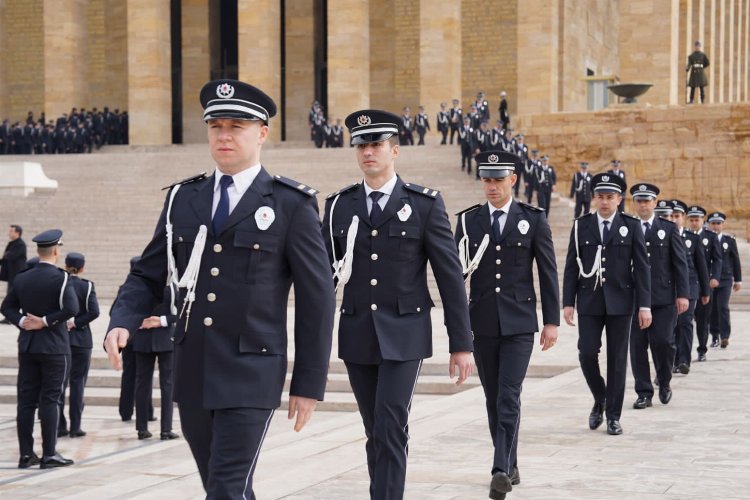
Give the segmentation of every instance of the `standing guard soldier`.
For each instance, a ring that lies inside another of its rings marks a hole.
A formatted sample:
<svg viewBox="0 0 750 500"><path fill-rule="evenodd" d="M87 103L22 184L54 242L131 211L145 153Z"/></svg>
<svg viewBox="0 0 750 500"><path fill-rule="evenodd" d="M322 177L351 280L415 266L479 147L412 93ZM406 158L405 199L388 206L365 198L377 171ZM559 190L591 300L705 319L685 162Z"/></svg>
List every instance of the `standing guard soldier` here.
<svg viewBox="0 0 750 500"><path fill-rule="evenodd" d="M442 134L441 145L445 145L447 142L447 137L448 131L451 126L450 114L447 110L447 105L444 101L440 105L440 110L437 115L437 123L438 131Z"/></svg>
<svg viewBox="0 0 750 500"><path fill-rule="evenodd" d="M556 174L553 167L549 163L549 155L543 155L541 168L538 168L536 172L538 191L538 201L539 207L543 209L548 217L551 209L551 194L556 188Z"/></svg>
<svg viewBox="0 0 750 500"><path fill-rule="evenodd" d="M621 168L621 161L617 159L613 159L611 162L611 169L607 171L607 173L616 175L622 179L625 184L627 184L626 176L625 172ZM622 196L622 200L618 208L618 212L624 212L625 208L625 200Z"/></svg>
<svg viewBox="0 0 750 500"><path fill-rule="evenodd" d="M632 373L635 380L635 391L638 396L633 405L633 409L644 409L651 406L654 389L651 379L648 352L650 347L659 388L659 400L666 406L673 396L670 385L675 357L675 342L674 331L678 315L683 314L689 308L689 294L688 267L685 246L680 236L679 228L670 220L659 217L654 213L657 203L656 198L661 190L653 184L640 183L633 186L630 190L640 222L638 230L643 234L646 244L651 274L651 308L652 322L649 327L639 329L639 324L634 320L630 335L630 356ZM665 200L664 204L671 209L673 205Z"/></svg>
<svg viewBox="0 0 750 500"><path fill-rule="evenodd" d="M722 349L727 348L731 331L731 327L729 303L731 292L739 292L741 288L741 267L737 245L735 238L722 232L727 215L720 212L713 212L708 219L711 229L715 232L722 251L722 269L720 282L715 292L710 324L710 331L715 340L719 340Z"/></svg>
<svg viewBox="0 0 750 500"><path fill-rule="evenodd" d="M300 431L310 419L318 400L322 400L328 371L335 300L326 252L321 236L314 189L291 179L269 175L260 162L260 151L268 136L268 121L277 113L274 101L260 90L241 81L224 79L207 82L200 94L211 155L217 166L212 176L200 175L171 186L154 235L118 293L104 345L114 368L121 367L119 351L164 298L165 285L172 283L181 290L171 311L180 317L175 329L174 399L178 404L182 430L194 457L208 498L254 498L252 487L257 458L275 409L280 406L287 365L287 302L292 283L295 291L295 359L289 392L289 420L296 416L295 431Z"/></svg>
<svg viewBox="0 0 750 500"><path fill-rule="evenodd" d="M685 246L688 268L690 293L689 298L690 302L687 310L678 316L675 331L675 343L676 347L675 366L678 372L687 375L690 370L693 341L693 321L696 306L699 300L703 305L709 304L711 292L706 257L699 236L685 228L686 216L689 207L682 200L672 200L673 211L672 220L678 227Z"/></svg>
<svg viewBox="0 0 750 500"><path fill-rule="evenodd" d="M419 106L419 112L415 118L415 124L416 130L419 136L418 145L425 145L424 138L426 133L430 128L428 116L425 112L423 106Z"/></svg>
<svg viewBox="0 0 750 500"><path fill-rule="evenodd" d="M515 154L499 151L488 151L478 156L479 171L487 203L473 206L459 213L455 236L465 273L471 276L469 310L474 339L476 365L484 390L490 431L494 447L490 498L503 499L520 480L517 464L517 453L522 384L526 374L538 325L532 265L536 259L543 316L540 344L544 351L555 345L560 317L559 287L554 249L550 227L541 209L514 200L512 196L513 185L518 181L514 166L521 161Z"/></svg>
<svg viewBox="0 0 750 500"><path fill-rule="evenodd" d="M19 469L39 464L41 468L52 468L72 465L73 461L60 455L56 450L59 410L58 406L62 391L70 350L66 321L77 314L79 309L78 302L67 273L55 266L60 254L62 231L53 229L39 234L32 239L37 245L40 262L34 267L20 272L16 277L14 284L0 306L0 312L20 330L18 341L17 428L20 452ZM34 452L33 445L34 417L38 407L41 422L43 452L41 460Z"/></svg>
<svg viewBox="0 0 750 500"><path fill-rule="evenodd" d="M453 106L450 111L450 143L452 146L454 138L454 134L458 133L460 128L463 126L464 119L462 110L459 105L459 99L453 99L452 104ZM460 137L456 140L460 143Z"/></svg>
<svg viewBox="0 0 750 500"><path fill-rule="evenodd" d="M691 105L694 101L696 86L700 91L700 102L704 104L705 100L704 87L708 85L708 80L705 71L709 66L710 63L708 58L702 50L702 46L700 41L695 41L694 46L694 52L688 56L686 70L689 74L688 83L690 89L689 102Z"/></svg>
<svg viewBox="0 0 750 500"><path fill-rule="evenodd" d="M476 149L475 140L476 142L474 130L471 126L469 117L468 116L463 119L464 123L459 132L458 142L461 149L461 170L466 169L470 175L471 170L471 163L473 152Z"/></svg>
<svg viewBox="0 0 750 500"><path fill-rule="evenodd" d="M588 213L590 209L591 195L591 181L592 177L588 172L589 162L581 162L579 171L574 174L571 184L570 197L575 199L574 218L577 218Z"/></svg>
<svg viewBox="0 0 750 500"><path fill-rule="evenodd" d="M706 356L708 344L710 315L713 305L711 301L715 300L715 290L719 285L722 272L722 250L715 232L703 227L707 211L702 207L697 205L689 206L687 214L688 226L691 231L698 235L705 253L705 258L709 273L709 286L711 290L711 300L708 304L698 303L695 310L696 332L698 343L697 351L698 355L697 361L702 362L707 360ZM717 338L714 347L720 345Z"/></svg>
<svg viewBox="0 0 750 500"><path fill-rule="evenodd" d="M426 268L429 260L442 299L449 342L449 372L452 378L458 372L458 384L462 383L473 372L472 337L461 267L442 198L436 190L405 182L395 173L395 161L399 154L398 135L401 119L388 111L362 110L350 114L345 120L365 181L346 187L328 197L323 222L323 233L339 287L344 287L339 326L339 357L344 360L365 429L367 462L370 479L370 497L374 499L403 499L408 449L408 421L412 398L423 359L432 356L432 331L430 313L433 303L428 290Z"/></svg>
<svg viewBox="0 0 750 500"><path fill-rule="evenodd" d="M596 429L602 424L605 408L607 419L607 434L618 435L622 433L620 419L624 397L629 334L633 315L637 310L638 326L642 330L651 326L651 279L645 241L637 219L616 210L627 186L619 176L602 173L592 177L592 186L596 203L596 210L575 220L571 233L564 272L563 289L564 319L569 326L576 326L573 320L576 304L578 308L579 332L579 359L584 376L594 399L594 405L589 416L589 429ZM601 334L605 327L607 342L607 382L601 376L598 358L602 343Z"/></svg>

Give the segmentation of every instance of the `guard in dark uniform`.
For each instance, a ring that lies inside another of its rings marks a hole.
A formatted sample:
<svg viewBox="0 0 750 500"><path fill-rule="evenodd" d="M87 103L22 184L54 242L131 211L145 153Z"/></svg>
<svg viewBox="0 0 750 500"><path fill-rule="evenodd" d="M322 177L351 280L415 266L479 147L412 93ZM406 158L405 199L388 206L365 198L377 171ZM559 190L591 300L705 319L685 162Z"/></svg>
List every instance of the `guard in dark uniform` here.
<svg viewBox="0 0 750 500"><path fill-rule="evenodd" d="M690 293L689 298L690 302L687 310L678 316L675 331L675 342L676 346L675 367L678 372L687 375L690 370L693 341L693 322L696 304L700 301L704 305L709 304L711 293L706 256L699 236L685 228L688 206L682 200L672 200L673 213L672 220L678 227L685 246L688 268Z"/></svg>
<svg viewBox="0 0 750 500"><path fill-rule="evenodd" d="M563 282L564 317L567 324L575 326L573 322L576 304L578 308L579 332L578 351L582 371L594 398L594 405L589 416L589 426L592 430L601 426L606 408L608 434L617 435L623 432L619 422L624 398L629 333L633 314L637 311L639 330L651 326L651 278L645 242L638 219L616 210L627 186L619 176L602 173L593 177L592 184L597 210L575 220L568 249ZM602 378L598 360L602 330L606 327L607 343L607 382Z"/></svg>
<svg viewBox="0 0 750 500"><path fill-rule="evenodd" d="M489 122L490 118L490 114L488 101L485 98L485 94L483 91L479 91L476 98L475 105L478 112L480 116L480 122L482 121Z"/></svg>
<svg viewBox="0 0 750 500"><path fill-rule="evenodd" d="M414 145L413 132L414 126L414 122L410 114L410 107L403 107L403 113L401 117L400 138L399 145Z"/></svg>
<svg viewBox="0 0 750 500"><path fill-rule="evenodd" d="M521 401L520 394L534 344L534 332L539 331L532 265L536 260L543 316L540 344L545 351L556 343L560 315L559 289L556 263L551 231L543 211L536 207L515 201L512 196L513 185L519 181L514 169L520 160L515 154L498 151L488 151L478 156L479 171L487 203L471 207L458 214L455 237L465 273L471 276L469 303L471 326L474 333L474 353L478 372L484 389L490 431L494 447L490 498L501 499L520 481L517 464L517 451Z"/></svg>
<svg viewBox="0 0 750 500"><path fill-rule="evenodd" d="M706 211L702 206L694 205L689 207L687 217L689 229L699 236L704 251L709 272L709 286L711 290L711 300L707 305L700 302L696 305L695 317L696 325L696 334L698 342L697 352L698 356L697 361L701 362L706 361L709 333L709 325L715 290L719 285L722 272L722 250L716 233L704 227ZM719 345L719 340L715 338L715 347Z"/></svg>
<svg viewBox="0 0 750 500"><path fill-rule="evenodd" d="M11 287L17 274L24 269L27 258L27 249L26 244L22 237L23 231L22 226L15 224L9 226L8 234L9 240L0 261L0 281L6 281L8 291Z"/></svg>
<svg viewBox="0 0 750 500"><path fill-rule="evenodd" d="M448 132L451 127L450 113L447 109L447 105L444 101L440 105L440 110L437 115L437 124L438 130L442 137L440 144L444 146L447 142L447 136Z"/></svg>
<svg viewBox="0 0 750 500"><path fill-rule="evenodd" d="M736 239L722 231L726 220L726 214L719 212L714 212L708 216L709 225L716 234L722 253L722 269L720 282L715 291L715 299L713 305L710 323L710 333L716 339L718 338L722 349L728 347L731 328L729 302L732 291L739 292L741 288L741 268Z"/></svg>
<svg viewBox="0 0 750 500"><path fill-rule="evenodd" d="M452 146L454 138L454 134L458 133L459 129L463 126L464 119L462 110L459 105L459 100L453 98L452 102L453 106L450 111L450 143ZM458 141L460 144L460 137Z"/></svg>
<svg viewBox="0 0 750 500"><path fill-rule="evenodd" d="M208 498L253 498L252 479L259 451L275 409L280 406L287 365L287 305L290 286L295 285L295 359L290 388L289 418L296 416L295 430L301 430L313 413L317 401L323 398L329 362L335 300L328 259L321 235L314 188L280 176L273 177L260 165L260 150L268 135L268 120L276 114L276 103L261 90L240 81L224 79L207 83L199 94L208 128L209 149L218 169L210 176L200 175L170 187L154 236L120 290L104 344L114 368L121 364L118 352L164 298L165 284L173 283L181 290L171 311L180 317L175 329L174 395L179 409L182 429L198 467Z"/></svg>
<svg viewBox="0 0 750 500"><path fill-rule="evenodd" d="M621 161L617 159L611 160L611 169L607 171L607 173L616 175L622 179L625 184L627 184L626 176L625 172L621 168ZM618 208L618 212L624 212L625 208L625 201L624 196Z"/></svg>
<svg viewBox="0 0 750 500"><path fill-rule="evenodd" d="M524 138L521 134L516 137L516 142L515 146L517 155L521 158L523 169L522 174L524 181L524 193L526 197L526 203L531 204L534 192L537 188L537 179L536 172L541 166L539 159L539 151L532 148L530 158L527 152L528 148L524 143ZM516 191L514 196L518 196L518 191Z"/></svg>
<svg viewBox="0 0 750 500"><path fill-rule="evenodd" d="M425 112L423 106L419 106L419 111L415 118L415 126L419 139L417 145L425 145L424 139L426 132L430 130L430 128L428 116Z"/></svg>
<svg viewBox="0 0 750 500"><path fill-rule="evenodd" d="M556 173L553 167L549 163L549 157L545 154L542 158L542 162L541 167L537 169L536 174L538 190L538 200L539 208L542 208L548 216L551 209L551 197L552 193L556 188Z"/></svg>
<svg viewBox="0 0 750 500"><path fill-rule="evenodd" d="M651 379L648 352L650 347L659 388L659 398L662 404L668 404L672 396L670 384L675 356L675 344L674 331L678 315L682 314L688 310L690 290L688 278L688 267L685 246L680 236L679 228L671 221L656 216L654 212L657 205L656 198L661 190L653 184L639 183L630 189L636 211L640 219L638 230L643 234L646 244L651 272L651 304L652 324L647 328L640 329L636 319L630 331L630 353L631 367L635 382L635 391L638 396L632 407L636 409L644 409L651 406L654 389ZM664 201L671 211L672 203Z"/></svg>
<svg viewBox="0 0 750 500"><path fill-rule="evenodd" d="M323 222L323 232L338 286L343 288L339 332L339 357L344 360L365 429L371 499L403 499L408 447L408 421L412 398L423 358L432 357L432 334L430 310L434 306L428 290L426 268L429 260L443 302L450 354L449 369L452 377L457 370L460 384L473 372L472 337L461 267L442 198L436 190L405 182L395 174L395 160L399 153L398 134L401 122L399 117L386 111L360 110L345 119L365 182L346 187L328 197Z"/></svg>
<svg viewBox="0 0 750 500"><path fill-rule="evenodd" d="M72 465L73 461L63 457L56 451L59 405L70 352L66 321L78 313L78 302L67 273L55 266L59 257L62 231L54 229L40 233L31 240L37 244L40 261L35 267L21 272L17 275L14 284L0 306L0 312L20 330L18 341L17 425L20 453L19 468L27 468L41 463L41 468L51 468ZM41 460L34 452L33 445L34 417L38 407L41 422L43 453Z"/></svg>
<svg viewBox="0 0 750 500"><path fill-rule="evenodd" d="M501 91L500 96L500 102L498 110L499 112L499 119L501 123L503 129L508 129L510 126L510 117L508 109L507 99L507 94L505 91Z"/></svg>
<svg viewBox="0 0 750 500"><path fill-rule="evenodd" d="M590 209L591 197L591 181L592 177L588 170L589 162L581 162L579 171L574 174L571 184L570 195L575 201L574 218L577 218L588 213Z"/></svg>
<svg viewBox="0 0 750 500"><path fill-rule="evenodd" d="M700 90L700 102L704 104L705 100L704 87L708 85L708 80L705 72L710 63L708 58L702 50L701 41L696 41L694 45L694 52L689 55L685 72L689 73L688 82L688 87L690 88L689 103L694 103L695 90L697 86Z"/></svg>
<svg viewBox="0 0 750 500"><path fill-rule="evenodd" d="M471 164L473 153L476 147L476 140L474 130L471 126L471 120L467 115L464 119L463 127L460 127L458 140L461 150L461 170L466 169L469 174L471 171Z"/></svg>

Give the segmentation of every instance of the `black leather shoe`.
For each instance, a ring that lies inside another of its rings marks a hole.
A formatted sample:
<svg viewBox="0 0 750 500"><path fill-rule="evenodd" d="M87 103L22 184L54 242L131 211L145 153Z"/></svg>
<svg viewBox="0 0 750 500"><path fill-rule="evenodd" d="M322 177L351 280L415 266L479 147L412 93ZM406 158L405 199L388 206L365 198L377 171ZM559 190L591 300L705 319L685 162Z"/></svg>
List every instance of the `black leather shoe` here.
<svg viewBox="0 0 750 500"><path fill-rule="evenodd" d="M147 420L150 422L154 422L158 420L157 417L153 416L152 416Z"/></svg>
<svg viewBox="0 0 750 500"><path fill-rule="evenodd" d="M87 434L86 432L80 429L76 430L71 430L69 434L69 437L73 438L86 436Z"/></svg>
<svg viewBox="0 0 750 500"><path fill-rule="evenodd" d="M623 431L621 426L618 420L608 420L607 423L607 433L610 435L618 435L622 434Z"/></svg>
<svg viewBox="0 0 750 500"><path fill-rule="evenodd" d="M69 431L66 429L58 429L57 433L57 437L62 437L67 436L69 435Z"/></svg>
<svg viewBox="0 0 750 500"><path fill-rule="evenodd" d="M672 392L670 387L660 387L659 392L659 398L661 402L661 403L665 405L669 403L672 397Z"/></svg>
<svg viewBox="0 0 750 500"><path fill-rule="evenodd" d="M490 490L490 498L495 499L500 499L505 498L505 494L512 491L512 485L510 477L504 472L500 471L494 473L491 481Z"/></svg>
<svg viewBox="0 0 750 500"><path fill-rule="evenodd" d="M520 484L520 474L518 468L514 466L512 469L512 472L510 476L511 484L511 485L515 486Z"/></svg>
<svg viewBox="0 0 750 500"><path fill-rule="evenodd" d="M33 451L31 455L24 455L20 457L18 467L19 469L23 469L28 468L32 466L39 465L41 460Z"/></svg>
<svg viewBox="0 0 750 500"><path fill-rule="evenodd" d="M729 339L721 339L720 343L720 347L723 349L727 348L727 347L729 344Z"/></svg>
<svg viewBox="0 0 750 500"><path fill-rule="evenodd" d="M596 429L603 423L604 403L595 403L590 413L589 418L589 427L592 431Z"/></svg>
<svg viewBox="0 0 750 500"><path fill-rule="evenodd" d="M674 365L676 366L673 366L672 371L673 374L679 373L679 371L678 366Z"/></svg>
<svg viewBox="0 0 750 500"><path fill-rule="evenodd" d="M147 431L138 431L138 439L140 440L147 439L152 437L152 433L146 430Z"/></svg>
<svg viewBox="0 0 750 500"><path fill-rule="evenodd" d="M171 431L167 432L162 432L160 435L160 439L163 440L169 440L176 439L180 437L179 435Z"/></svg>
<svg viewBox="0 0 750 500"><path fill-rule="evenodd" d="M686 363L685 364L684 362L679 364L677 368L679 372L680 373L685 375L689 374L690 370L690 366Z"/></svg>
<svg viewBox="0 0 750 500"><path fill-rule="evenodd" d="M652 398L650 397L643 396L639 396L633 404L633 408L636 409L644 409L648 407L652 407Z"/></svg>
<svg viewBox="0 0 750 500"><path fill-rule="evenodd" d="M713 347L719 347L720 343L719 339L714 339L711 344L710 346Z"/></svg>
<svg viewBox="0 0 750 500"><path fill-rule="evenodd" d="M40 469L43 469L69 466L74 464L73 460L65 458L58 453L54 454L56 455L50 456L46 456L41 459Z"/></svg>
<svg viewBox="0 0 750 500"><path fill-rule="evenodd" d="M707 359L706 355L704 354L699 354L697 360L699 362L705 362Z"/></svg>

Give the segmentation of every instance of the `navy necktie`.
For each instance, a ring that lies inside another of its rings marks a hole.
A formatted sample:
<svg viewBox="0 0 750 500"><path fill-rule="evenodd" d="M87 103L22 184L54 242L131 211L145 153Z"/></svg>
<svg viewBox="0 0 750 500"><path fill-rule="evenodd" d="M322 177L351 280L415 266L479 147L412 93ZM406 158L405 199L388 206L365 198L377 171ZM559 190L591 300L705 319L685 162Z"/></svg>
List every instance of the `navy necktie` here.
<svg viewBox="0 0 750 500"><path fill-rule="evenodd" d="M643 223L644 229L644 235L645 239L648 239L650 235L650 232L651 226L649 222L645 222Z"/></svg>
<svg viewBox="0 0 750 500"><path fill-rule="evenodd" d="M372 206L370 212L370 222L374 227L379 221L379 219L382 214L382 210L378 202L384 193L377 191L372 191L369 195L372 201Z"/></svg>
<svg viewBox="0 0 750 500"><path fill-rule="evenodd" d="M492 223L493 234L496 242L500 242L501 234L500 226L499 221L500 216L504 213L502 210L497 210L492 213L493 219L493 225Z"/></svg>
<svg viewBox="0 0 750 500"><path fill-rule="evenodd" d="M218 236L227 220L229 216L229 201L228 188L233 182L233 178L228 175L223 175L220 179L220 198L212 222L212 228L215 236Z"/></svg>
<svg viewBox="0 0 750 500"><path fill-rule="evenodd" d="M609 236L609 225L610 221L606 220L602 221L603 224L604 225L602 233L602 243L605 244L608 242Z"/></svg>

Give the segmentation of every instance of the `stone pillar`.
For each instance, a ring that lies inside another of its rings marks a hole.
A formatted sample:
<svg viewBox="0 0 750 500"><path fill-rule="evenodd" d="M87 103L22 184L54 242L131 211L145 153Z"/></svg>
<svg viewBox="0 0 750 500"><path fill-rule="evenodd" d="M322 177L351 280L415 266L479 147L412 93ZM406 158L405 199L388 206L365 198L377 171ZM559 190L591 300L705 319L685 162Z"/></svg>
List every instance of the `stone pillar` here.
<svg viewBox="0 0 750 500"><path fill-rule="evenodd" d="M396 39L393 35L395 28L395 20L393 15L382 15L388 13L394 12L394 4L396 0L369 0L369 39L370 107L378 109L383 109L397 112L398 108L394 92L395 84L395 72L396 64L394 55L395 53Z"/></svg>
<svg viewBox="0 0 750 500"><path fill-rule="evenodd" d="M451 98L459 96L461 91L461 16L461 0L443 0L439 2L428 0L420 0L420 90L419 88L420 100L430 118L430 124L434 134L437 129L437 114L441 102L446 101L449 110L451 106Z"/></svg>
<svg viewBox="0 0 750 500"><path fill-rule="evenodd" d="M3 115L0 120L6 117L12 122L25 120L28 111L33 110L36 116L44 107L44 25L43 14L44 0L30 0L24 2L4 1L3 16L4 46L0 57L3 61L3 72L5 80L5 105L2 109Z"/></svg>
<svg viewBox="0 0 750 500"><path fill-rule="evenodd" d="M105 14L106 32L106 49L107 97L102 106L108 106L110 111L127 109L128 105L128 11L128 0L106 0Z"/></svg>
<svg viewBox="0 0 750 500"><path fill-rule="evenodd" d="M735 4L736 0L729 0L728 27L728 55L727 76L728 80L727 93L727 102L733 102L735 95L736 66L735 61L735 50L734 50L736 41L735 10Z"/></svg>
<svg viewBox="0 0 750 500"><path fill-rule="evenodd" d="M718 54L717 68L718 72L718 102L725 102L725 88L726 82L725 78L726 70L726 0L718 0L719 4L719 10L718 15L719 19Z"/></svg>
<svg viewBox="0 0 750 500"><path fill-rule="evenodd" d="M350 112L370 107L370 51L369 28L369 3L361 0L328 0L328 23L328 116L346 117ZM383 16L391 15L384 11Z"/></svg>
<svg viewBox="0 0 750 500"><path fill-rule="evenodd" d="M280 20L281 16L279 0L238 0L238 55L239 79L258 87L271 97L280 109L281 83ZM281 122L279 114L270 121L270 138L272 142L278 142L280 138Z"/></svg>
<svg viewBox="0 0 750 500"><path fill-rule="evenodd" d="M155 145L172 144L171 75L170 18L170 0L127 0L127 37L128 59L131 63L128 67L128 105L130 140L130 145Z"/></svg>
<svg viewBox="0 0 750 500"><path fill-rule="evenodd" d="M523 62L518 74L518 114L550 113L558 110L559 46L559 0L526 0L518 3L518 17L517 36L518 44L517 59ZM651 64L645 60L643 64Z"/></svg>
<svg viewBox="0 0 750 500"><path fill-rule="evenodd" d="M707 41L708 41L707 54L710 64L708 73L708 102L717 102L718 94L716 90L718 81L716 77L717 73L716 68L718 63L717 56L718 52L717 47L718 42L717 33L717 15L716 11L717 7L717 0L710 0L709 13L710 11L710 26L708 30Z"/></svg>
<svg viewBox="0 0 750 500"><path fill-rule="evenodd" d="M394 19L394 29L391 35L394 39L394 51L392 55L394 62L394 82L393 93L395 102L390 110L400 115L403 106L409 106L411 110L411 117L415 116L417 112L417 107L420 103L420 83L421 79L420 70L420 40L422 35L419 24L421 10L419 2L404 1L396 0L391 14ZM437 8L437 3L434 3L433 8ZM372 50L380 50L374 46Z"/></svg>
<svg viewBox="0 0 750 500"><path fill-rule="evenodd" d="M6 26L5 13L5 0L0 0L0 125L2 125L2 121L7 115L8 110L7 95L7 79L8 69L6 59L7 57L5 47Z"/></svg>
<svg viewBox="0 0 750 500"><path fill-rule="evenodd" d="M745 61L743 81L743 89L744 101L750 101L750 61L747 60L750 58L750 0L745 0L745 6L744 15L743 17L745 24L743 45L745 52Z"/></svg>
<svg viewBox="0 0 750 500"><path fill-rule="evenodd" d="M315 95L315 40L315 25L314 2L310 0L286 0L286 27L285 88L287 117L286 124L286 140L293 141L310 141L310 130L308 124L308 113ZM333 119L342 117L332 115L325 109L327 118Z"/></svg>
<svg viewBox="0 0 750 500"><path fill-rule="evenodd" d="M199 94L202 87L209 79L210 75L209 18L209 11L208 0L183 0L181 8L182 52L182 95L183 143L197 143L206 142L206 127L202 119L202 110L199 100Z"/></svg>

